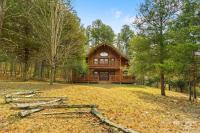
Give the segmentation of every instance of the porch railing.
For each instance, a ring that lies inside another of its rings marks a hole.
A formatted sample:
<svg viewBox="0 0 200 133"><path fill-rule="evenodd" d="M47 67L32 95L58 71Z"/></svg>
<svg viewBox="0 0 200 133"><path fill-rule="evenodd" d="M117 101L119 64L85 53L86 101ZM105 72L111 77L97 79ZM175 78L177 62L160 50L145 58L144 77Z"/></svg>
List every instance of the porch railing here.
<svg viewBox="0 0 200 133"><path fill-rule="evenodd" d="M116 62L105 64L98 64L100 63L96 64L93 62L89 62L88 66L89 64L89 67L109 67L116 68L120 68L120 61L114 61Z"/></svg>
<svg viewBox="0 0 200 133"><path fill-rule="evenodd" d="M119 82L130 83L134 82L134 78L132 76L128 76L114 75L110 75L109 78L109 80L104 80L106 81L111 82ZM88 76L84 76L75 78L75 81L80 82L96 82L105 81L103 80L100 80L99 76L90 75Z"/></svg>

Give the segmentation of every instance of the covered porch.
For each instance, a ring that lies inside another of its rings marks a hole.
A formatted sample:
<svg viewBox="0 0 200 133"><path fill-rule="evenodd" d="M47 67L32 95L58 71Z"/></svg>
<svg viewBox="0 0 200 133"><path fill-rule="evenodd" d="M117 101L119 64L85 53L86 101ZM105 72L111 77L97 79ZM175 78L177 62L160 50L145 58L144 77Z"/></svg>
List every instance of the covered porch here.
<svg viewBox="0 0 200 133"><path fill-rule="evenodd" d="M109 75L107 78L107 76L103 77L100 75L83 75L85 76L75 77L77 78L73 81L75 81L79 83L127 83L131 84L129 83L134 83L134 77L130 76L113 75Z"/></svg>

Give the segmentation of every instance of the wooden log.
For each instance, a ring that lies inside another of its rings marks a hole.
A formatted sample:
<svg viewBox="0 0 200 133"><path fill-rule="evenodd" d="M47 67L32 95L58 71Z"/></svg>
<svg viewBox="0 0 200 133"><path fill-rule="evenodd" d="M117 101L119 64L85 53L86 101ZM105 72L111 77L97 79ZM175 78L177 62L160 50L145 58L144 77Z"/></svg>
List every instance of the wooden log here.
<svg viewBox="0 0 200 133"><path fill-rule="evenodd" d="M11 103L15 103L13 104L22 103L20 104L25 103L31 103L29 104L34 103L47 102L51 101L50 100L46 100L36 99L31 100L17 99L11 99L13 100L9 102Z"/></svg>
<svg viewBox="0 0 200 133"><path fill-rule="evenodd" d="M33 106L16 106L16 105L10 108L13 109L27 109L42 108L46 109L51 108L94 108L98 106L94 105L74 105L62 104L58 104L54 103L56 104L45 104Z"/></svg>
<svg viewBox="0 0 200 133"><path fill-rule="evenodd" d="M101 122L106 124L107 125L115 128L119 130L120 131L124 132L125 133L138 133L138 132L131 129L129 129L118 124L112 122L102 115L96 108L92 108L91 111L92 114L99 119L100 119Z"/></svg>
<svg viewBox="0 0 200 133"><path fill-rule="evenodd" d="M42 102L28 103L18 103L14 105L15 107L13 108L24 109L31 109L36 108L47 105L58 105L63 103L63 100L61 99L57 99L55 100L54 100L46 102Z"/></svg>
<svg viewBox="0 0 200 133"><path fill-rule="evenodd" d="M10 94L13 96L14 95L27 95L36 94L36 92L34 91L26 91L22 92L18 92Z"/></svg>
<svg viewBox="0 0 200 133"><path fill-rule="evenodd" d="M17 96L13 96L13 98L17 98L26 99L60 99L67 100L69 98L65 97L23 97Z"/></svg>
<svg viewBox="0 0 200 133"><path fill-rule="evenodd" d="M77 112L60 112L46 113L41 114L44 115L65 115L70 114L68 115L75 114L87 114L91 112L85 111L79 111Z"/></svg>
<svg viewBox="0 0 200 133"><path fill-rule="evenodd" d="M36 92L34 91L27 91L25 92L17 92L6 95L5 95L4 99L5 103L9 103L13 101L13 97L15 97L17 95L26 95L23 97L28 97L26 98L32 97L36 95Z"/></svg>
<svg viewBox="0 0 200 133"><path fill-rule="evenodd" d="M33 97L37 94L31 94L24 97L28 98Z"/></svg>
<svg viewBox="0 0 200 133"><path fill-rule="evenodd" d="M22 118L23 118L32 114L43 110L43 108L37 108L35 109L27 110L19 112L18 115L19 116Z"/></svg>
<svg viewBox="0 0 200 133"><path fill-rule="evenodd" d="M55 99L60 99L67 100L67 97L30 97L30 95L27 96L29 97L25 97L13 96L5 96L4 100L5 98L5 103L26 103L29 102L27 103L36 102L45 102ZM27 99L29 100L26 100Z"/></svg>

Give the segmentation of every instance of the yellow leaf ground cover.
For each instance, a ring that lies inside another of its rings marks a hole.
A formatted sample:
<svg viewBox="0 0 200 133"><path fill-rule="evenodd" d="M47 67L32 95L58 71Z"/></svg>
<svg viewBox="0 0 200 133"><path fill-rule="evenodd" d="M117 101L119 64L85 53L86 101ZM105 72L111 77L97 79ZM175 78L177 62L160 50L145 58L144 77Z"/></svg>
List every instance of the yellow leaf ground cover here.
<svg viewBox="0 0 200 133"><path fill-rule="evenodd" d="M109 119L114 122L143 133L174 133L178 132L191 133L200 133L200 102L193 103L189 103L187 95L176 92L167 91L167 97L160 96L160 91L159 89L141 86L127 85L91 84L76 84L72 85L62 84L56 84L53 86L48 85L48 83L40 82L28 82L24 83L16 82L0 82L0 132L11 133L83 133L100 133L115 132L105 125L103 125L94 117L90 114L78 115L77 114L52 116L45 116L41 113L56 111L49 109L20 120L15 115L18 111L9 109L10 105L3 104L3 94L21 90L40 90L44 92L39 95L43 96L54 97L69 97L68 104L95 104L99 106L99 110ZM60 109L55 112L61 112L80 111L82 110L66 109Z"/></svg>

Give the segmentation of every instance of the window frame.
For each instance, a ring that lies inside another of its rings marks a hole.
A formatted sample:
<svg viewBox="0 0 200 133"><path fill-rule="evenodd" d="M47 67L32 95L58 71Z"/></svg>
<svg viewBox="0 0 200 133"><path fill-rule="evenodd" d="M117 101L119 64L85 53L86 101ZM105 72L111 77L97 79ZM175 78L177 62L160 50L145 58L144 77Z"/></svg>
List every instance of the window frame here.
<svg viewBox="0 0 200 133"><path fill-rule="evenodd" d="M98 58L94 58L93 60L93 64L98 65L99 63L99 62Z"/></svg>

